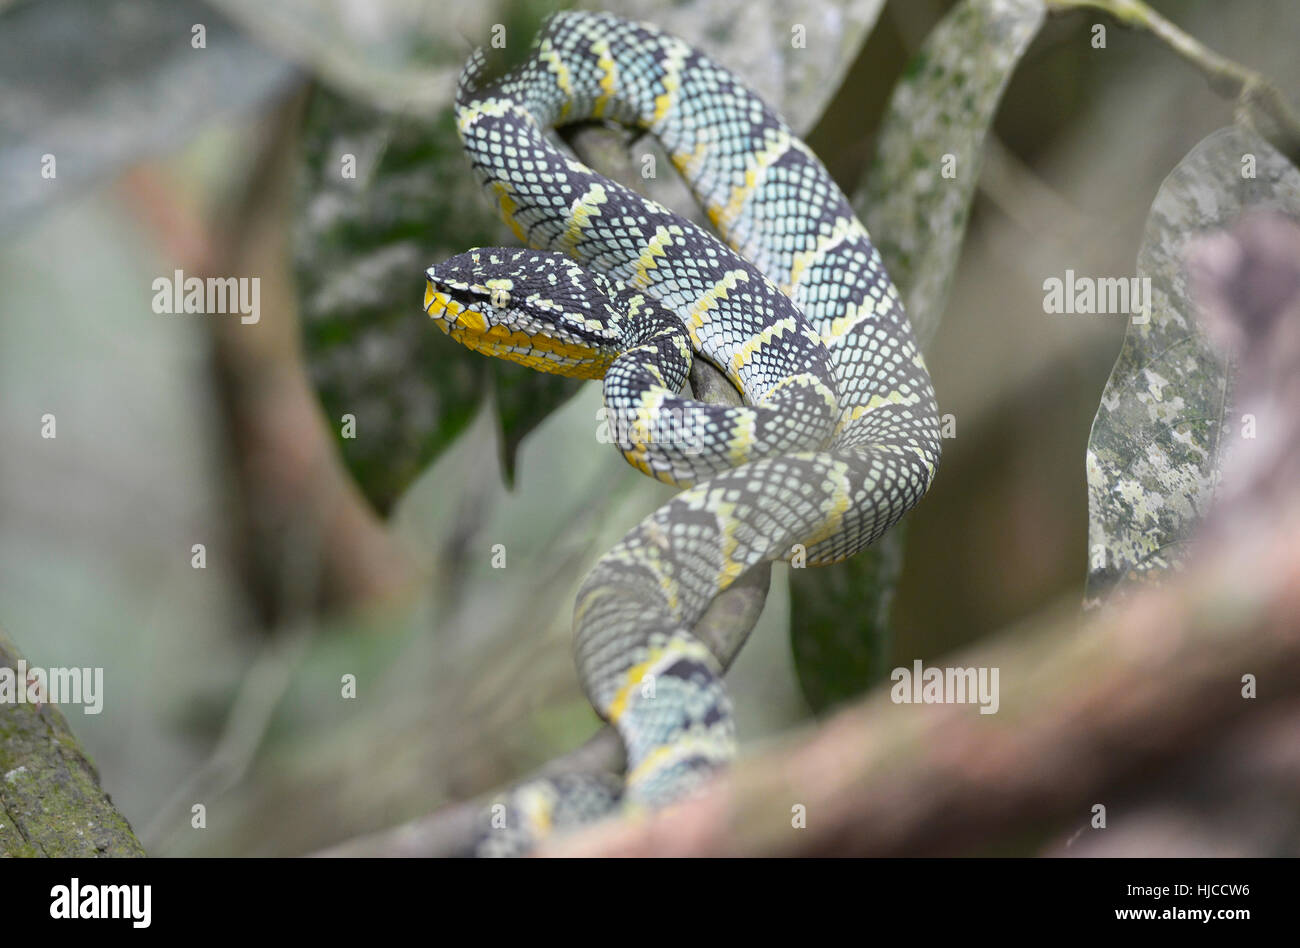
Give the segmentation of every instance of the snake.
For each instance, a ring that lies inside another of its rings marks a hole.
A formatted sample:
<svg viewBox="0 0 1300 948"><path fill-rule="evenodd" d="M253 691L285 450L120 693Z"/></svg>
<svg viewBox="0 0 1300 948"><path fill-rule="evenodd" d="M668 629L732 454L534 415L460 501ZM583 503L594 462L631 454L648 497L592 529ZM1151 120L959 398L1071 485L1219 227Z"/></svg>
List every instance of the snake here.
<svg viewBox="0 0 1300 948"><path fill-rule="evenodd" d="M450 339L481 354L572 377L603 380L603 400L618 449L642 473L682 489L598 559L579 587L574 610L574 655L580 682L596 713L616 728L626 752L625 775L563 774L526 782L504 798L477 845L480 855L524 853L547 837L616 811L641 814L697 794L737 754L734 715L722 681L723 663L692 631L712 601L758 564L781 560L814 567L840 562L872 544L921 499L933 481L941 450L934 388L900 296L863 224L825 167L779 115L734 74L688 43L657 28L604 13L564 11L544 21L523 61L494 77L486 50L475 50L458 78L455 103L457 130L475 176L522 247L474 248L427 269L423 310ZM566 124L604 122L656 137L717 234L585 165L551 133ZM740 405L707 404L682 393L695 357L718 368L740 395Z"/></svg>

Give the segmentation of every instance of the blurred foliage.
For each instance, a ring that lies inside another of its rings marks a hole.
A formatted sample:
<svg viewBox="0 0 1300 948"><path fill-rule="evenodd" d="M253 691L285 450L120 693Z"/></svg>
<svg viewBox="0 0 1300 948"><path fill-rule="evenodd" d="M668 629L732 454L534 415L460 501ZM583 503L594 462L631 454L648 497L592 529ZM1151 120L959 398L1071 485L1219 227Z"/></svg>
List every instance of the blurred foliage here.
<svg viewBox="0 0 1300 948"><path fill-rule="evenodd" d="M548 394L513 388L553 381L463 352L429 329L419 310L424 267L473 244L508 240L473 183L446 117L452 81L470 47L500 14L494 2L455 10L418 0L295 3L48 0L0 6L0 225L11 236L0 252L7 318L0 320L0 437L15 448L0 455L0 619L34 662L104 665L110 698L104 716L71 719L124 813L142 827L161 814L146 842L155 853L298 853L478 793L580 741L596 723L573 678L568 630L573 590L591 560L667 496L591 439L598 392L591 386L539 422ZM950 0L902 0L878 1L614 0L592 4L652 21L697 43L755 84L849 185L880 155L858 203L916 317L945 324L926 351L942 408L959 419L932 493L907 520L909 555L894 597L899 531L863 560L866 580L842 566L791 610L821 631L795 642L810 703L824 707L882 667L945 654L1060 597L1076 597L1086 550L1085 485L1077 464L1123 326L1116 320L1043 316L1044 275L1130 272L1146 209L1168 169L1231 111L1190 68L1146 38L1112 27L1107 50L1090 47L1087 16L1053 17L1039 28L1031 3L963 3L950 21L1010 29L923 47ZM180 259L113 176L144 156L191 144L151 172L175 183L175 206L219 207L255 148L256 127L241 120L293 80L291 61L319 83L303 134L297 252L306 347L332 429L347 411L358 415L357 438L339 445L377 505L395 507L390 526L431 565L435 588L411 611L312 621L314 635L263 704L266 734L238 748L253 764L208 787L214 828L197 834L164 806L170 793L220 756L266 663L237 578L220 408L208 376L209 333L203 318L160 318L149 312L149 282ZM1294 90L1300 82L1292 43L1300 10L1288 0L1157 2L1183 26ZM729 677L747 744L805 717L783 638L787 601L778 578L762 621ZM928 149L959 156L955 181L919 174L912 145L924 130ZM519 487L511 495L493 469L505 429L520 453ZM1022 160L1002 193L990 184L998 147ZM34 418L58 412L58 442L34 442ZM896 640L859 635L864 623L882 627L892 598ZM209 543L209 569L191 571L188 551L197 538ZM342 672L362 680L357 704L337 700ZM59 153L57 182L32 172L45 150ZM510 570L490 570L488 549L509 543ZM654 197L682 194L668 173L648 184ZM1048 214L1033 213L1032 196L1046 189L1059 199ZM791 22L807 26L807 50L790 45ZM194 22L209 28L202 54L189 45ZM342 178L342 153L357 155L357 179ZM958 80L977 83L972 100L950 96ZM883 177L885 154L899 156L899 179ZM910 295L924 281L929 310Z"/></svg>
<svg viewBox="0 0 1300 948"><path fill-rule="evenodd" d="M470 44L467 37L483 35L499 19L506 4L499 0L457 5L455 9L425 0L282 0L267 4L261 0L208 0L209 4L269 49L274 49L303 68L309 75L351 100L415 116L427 116L444 107L451 96L460 63Z"/></svg>
<svg viewBox="0 0 1300 948"><path fill-rule="evenodd" d="M1090 564L1085 596L1094 605L1117 588L1158 580L1161 574L1180 565L1197 527L1212 504L1226 458L1238 438L1256 436L1234 407L1235 367L1230 356L1212 343L1198 317L1186 266L1189 243L1205 232L1227 228L1247 208L1274 207L1300 220L1300 172L1256 133L1236 126L1217 131L1198 144L1168 176L1154 200L1137 263L1138 278L1150 280L1149 319L1129 321L1121 352L1101 398L1087 449Z"/></svg>
<svg viewBox="0 0 1300 948"><path fill-rule="evenodd" d="M0 34L0 194L0 235L20 229L51 200L67 197L145 157L178 146L208 123L257 106L289 85L294 70L197 0L47 0L41 3L21 3L6 11ZM47 153L56 159L56 178L37 174ZM195 53L193 25L203 24L204 56ZM207 94L216 87L223 91L220 98Z"/></svg>

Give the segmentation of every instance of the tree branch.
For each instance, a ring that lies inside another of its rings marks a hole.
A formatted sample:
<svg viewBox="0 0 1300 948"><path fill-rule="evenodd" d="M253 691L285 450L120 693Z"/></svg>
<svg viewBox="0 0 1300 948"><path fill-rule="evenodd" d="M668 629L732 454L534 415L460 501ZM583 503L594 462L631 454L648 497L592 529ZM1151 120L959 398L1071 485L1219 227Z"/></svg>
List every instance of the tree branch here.
<svg viewBox="0 0 1300 948"><path fill-rule="evenodd" d="M141 857L146 854L127 821L101 787L94 765L73 734L61 711L50 704L0 702L0 857L38 856L61 857ZM21 657L15 645L0 630L0 667L16 671Z"/></svg>

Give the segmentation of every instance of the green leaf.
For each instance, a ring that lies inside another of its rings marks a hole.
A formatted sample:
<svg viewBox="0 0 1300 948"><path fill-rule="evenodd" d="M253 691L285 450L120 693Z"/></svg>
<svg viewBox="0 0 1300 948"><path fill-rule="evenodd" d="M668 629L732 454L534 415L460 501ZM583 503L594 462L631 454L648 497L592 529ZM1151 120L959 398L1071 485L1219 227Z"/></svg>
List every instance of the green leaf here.
<svg viewBox="0 0 1300 948"><path fill-rule="evenodd" d="M900 291L921 345L926 345L936 332L958 260L977 179L982 146L1007 82L1042 23L1045 11L1040 0L966 0L951 11L932 33L905 70L893 92L880 133L878 152L854 202ZM888 615L903 564L903 524L898 525L870 549L844 563L820 569L791 570L791 641L800 682L811 706L819 711L863 691L884 676L893 641ZM944 177L944 156L952 156L953 177Z"/></svg>
<svg viewBox="0 0 1300 948"><path fill-rule="evenodd" d="M451 102L460 67L471 46L466 36L485 36L493 23L502 20L500 1L458 5L454 12L422 0L287 0L206 0L267 48L280 51L322 83L350 99L409 114L432 115Z"/></svg>
<svg viewBox="0 0 1300 948"><path fill-rule="evenodd" d="M308 368L348 468L376 508L386 512L414 477L464 429L491 386L507 432L506 473L513 471L514 449L528 431L581 384L469 352L434 329L421 311L425 267L472 247L515 244L473 179L458 138L451 109L423 119L390 114L318 89L306 117L294 244ZM343 438L343 415L355 416L355 437ZM356 178L343 176L346 155L355 156Z"/></svg>
<svg viewBox="0 0 1300 948"><path fill-rule="evenodd" d="M902 566L906 530L904 521L893 528L875 544L843 564L813 569L790 569L791 618L791 644L800 685L810 706L818 712L850 699L886 676L892 648L892 629L888 619Z"/></svg>
<svg viewBox="0 0 1300 948"><path fill-rule="evenodd" d="M1085 603L1092 606L1118 591L1157 581L1164 572L1179 567L1195 528L1210 505L1238 420L1233 410L1233 366L1211 343L1197 319L1185 263L1189 242L1206 231L1227 227L1244 209L1270 205L1300 220L1300 172L1260 136L1238 126L1217 131L1194 147L1163 183L1151 208L1137 262L1138 278L1151 280L1150 315L1146 322L1131 320L1093 424L1087 452L1090 563ZM1246 177L1247 156L1253 156L1254 177Z"/></svg>

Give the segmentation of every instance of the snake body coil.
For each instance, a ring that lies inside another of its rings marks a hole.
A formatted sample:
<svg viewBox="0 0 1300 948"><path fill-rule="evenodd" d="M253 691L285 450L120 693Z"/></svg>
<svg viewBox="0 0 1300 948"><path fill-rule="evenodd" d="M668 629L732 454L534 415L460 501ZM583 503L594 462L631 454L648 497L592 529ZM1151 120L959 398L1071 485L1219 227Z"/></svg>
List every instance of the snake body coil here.
<svg viewBox="0 0 1300 948"><path fill-rule="evenodd" d="M560 13L546 23L529 58L504 78L487 81L483 51L475 52L461 78L456 104L460 134L474 168L520 240L538 250L480 249L430 268L424 308L451 337L472 348L549 371L603 379L606 408L621 424L620 449L643 472L687 488L636 527L595 565L580 589L575 610L575 649L580 678L596 710L619 730L629 758L623 802L656 807L682 795L732 757L735 734L717 660L691 631L713 598L757 563L804 553L808 566L840 561L872 543L922 497L933 477L941 448L933 389L897 292L863 226L820 162L772 110L728 72L683 42L653 28L604 14ZM725 241L565 155L544 134L551 127L596 118L644 129L658 137ZM582 819L613 802L619 792L576 777L547 784L513 803L524 825L504 848L519 847L548 827ZM744 396L742 407L707 405L679 396L695 352L719 367ZM667 417L678 437L654 437Z"/></svg>

